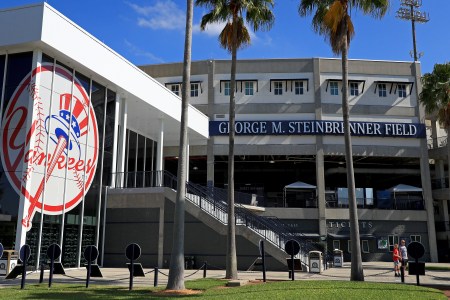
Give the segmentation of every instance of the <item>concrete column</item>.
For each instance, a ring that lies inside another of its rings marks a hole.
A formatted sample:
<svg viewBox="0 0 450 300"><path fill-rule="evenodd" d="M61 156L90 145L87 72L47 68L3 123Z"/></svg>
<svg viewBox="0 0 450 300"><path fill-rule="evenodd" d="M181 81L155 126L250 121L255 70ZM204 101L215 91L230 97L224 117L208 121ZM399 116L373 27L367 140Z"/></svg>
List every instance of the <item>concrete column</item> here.
<svg viewBox="0 0 450 300"><path fill-rule="evenodd" d="M436 160L435 161L435 165L436 179L439 179L440 185L441 188L445 188L445 167L444 160L440 159Z"/></svg>
<svg viewBox="0 0 450 300"><path fill-rule="evenodd" d="M316 135L316 177L317 197L318 201L319 223L319 234L322 238L327 236L326 219L326 210L325 187L324 160L324 156L323 137L319 135ZM321 120L322 118L321 88L320 79L320 59L316 58L312 60L314 65L313 81L315 104L315 116L316 120Z"/></svg>
<svg viewBox="0 0 450 300"><path fill-rule="evenodd" d="M431 262L438 262L436 234L434 220L434 209L431 185L431 178L429 166L428 151L427 141L425 137L420 140L420 163L422 187L426 210L427 212L427 224L430 253ZM425 122L425 112L423 107L419 104L418 97L422 89L420 64L414 63L413 75L415 76L416 85L416 114L421 122Z"/></svg>
<svg viewBox="0 0 450 300"><path fill-rule="evenodd" d="M450 231L450 228L449 223L450 219L448 211L448 200L442 200L442 208L443 220L445 223L445 229L447 232Z"/></svg>
<svg viewBox="0 0 450 300"><path fill-rule="evenodd" d="M158 268L162 268L163 266L164 245L164 209L165 211L164 200L159 210L159 221L158 240L158 257L157 259L158 263Z"/></svg>
<svg viewBox="0 0 450 300"><path fill-rule="evenodd" d="M207 113L210 120L214 120L214 105L215 101L214 92L214 83L215 65L214 61L210 60L208 66L208 90L207 88L208 94L208 106ZM214 187L214 171L215 173L214 166L214 137L209 137L207 144L207 187Z"/></svg>
<svg viewBox="0 0 450 300"><path fill-rule="evenodd" d="M157 143L156 164L157 178L156 186L162 186L162 182L163 176L162 172L163 170L163 156L164 136L164 121L161 117L160 122L160 129L158 138Z"/></svg>
<svg viewBox="0 0 450 300"><path fill-rule="evenodd" d="M116 93L115 106L115 116L114 121L115 119L113 138L113 145L117 145L118 141L120 116L120 95ZM118 148L114 146L113 150L112 169L111 180L110 184L113 188L114 187L116 186L116 182L117 162Z"/></svg>
<svg viewBox="0 0 450 300"><path fill-rule="evenodd" d="M186 152L186 181L189 182L190 166L189 161L190 163L190 149L189 138L187 139Z"/></svg>
<svg viewBox="0 0 450 300"><path fill-rule="evenodd" d="M119 106L120 112L120 130L118 138L119 148L118 146L117 161L117 171L119 178L116 179L117 187L124 187L125 171L125 158L127 143L126 135L127 125L127 100L124 98L122 98L121 105ZM116 112L117 115L117 110ZM117 105L116 108L117 109Z"/></svg>

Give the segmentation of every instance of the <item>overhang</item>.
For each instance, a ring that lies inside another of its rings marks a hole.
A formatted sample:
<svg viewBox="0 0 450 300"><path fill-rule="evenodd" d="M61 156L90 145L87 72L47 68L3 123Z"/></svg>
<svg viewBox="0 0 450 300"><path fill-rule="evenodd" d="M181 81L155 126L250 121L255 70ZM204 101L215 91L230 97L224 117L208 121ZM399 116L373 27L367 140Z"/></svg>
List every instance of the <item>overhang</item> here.
<svg viewBox="0 0 450 300"><path fill-rule="evenodd" d="M181 114L181 99L137 67L46 3L42 3L14 8L0 10L0 53L28 51L39 49L51 56L111 89L127 101L128 109L128 120L127 127L140 132L154 139L158 137L161 119L164 121L164 146L178 145ZM188 123L189 141L191 145L200 145L205 144L208 136L208 117L190 105Z"/></svg>

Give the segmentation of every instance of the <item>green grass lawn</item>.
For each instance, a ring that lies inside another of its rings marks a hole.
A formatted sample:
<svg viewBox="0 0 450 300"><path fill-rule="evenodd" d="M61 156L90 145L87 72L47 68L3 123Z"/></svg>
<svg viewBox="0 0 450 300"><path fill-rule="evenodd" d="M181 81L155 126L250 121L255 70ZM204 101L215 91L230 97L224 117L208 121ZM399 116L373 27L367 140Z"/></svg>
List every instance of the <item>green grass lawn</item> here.
<svg viewBox="0 0 450 300"><path fill-rule="evenodd" d="M12 288L0 288L0 299L10 300L21 299L62 299L66 300L79 299L105 299L109 300L120 299L159 299L182 298L205 299L262 299L266 300L283 299L331 299L335 300L344 299L396 299L447 299L443 293L439 290L412 285L365 282L335 281L284 281L256 284L230 288L225 288L226 281L215 279L203 279L186 282L186 288L202 290L201 294L185 296L167 297L154 294L164 288L136 288L132 291L128 291L128 288L102 285L93 285L86 289L83 285L69 284L55 284L49 289L46 284L38 285L27 285L25 290L20 290L20 286Z"/></svg>

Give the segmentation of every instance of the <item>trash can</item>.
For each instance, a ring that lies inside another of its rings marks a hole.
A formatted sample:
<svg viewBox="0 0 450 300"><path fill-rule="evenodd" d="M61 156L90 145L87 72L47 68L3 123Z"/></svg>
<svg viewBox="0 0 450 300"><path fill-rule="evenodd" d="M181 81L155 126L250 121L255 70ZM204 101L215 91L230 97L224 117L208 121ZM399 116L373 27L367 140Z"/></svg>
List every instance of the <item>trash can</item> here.
<svg viewBox="0 0 450 300"><path fill-rule="evenodd" d="M343 267L343 251L338 249L334 249L336 250L333 250L333 259L334 267Z"/></svg>
<svg viewBox="0 0 450 300"><path fill-rule="evenodd" d="M17 252L13 250L4 250L3 256L0 259L0 275L8 275L17 264L18 258Z"/></svg>
<svg viewBox="0 0 450 300"><path fill-rule="evenodd" d="M323 256L322 252L318 251L310 251L309 254L309 272L312 273L321 273L323 270Z"/></svg>

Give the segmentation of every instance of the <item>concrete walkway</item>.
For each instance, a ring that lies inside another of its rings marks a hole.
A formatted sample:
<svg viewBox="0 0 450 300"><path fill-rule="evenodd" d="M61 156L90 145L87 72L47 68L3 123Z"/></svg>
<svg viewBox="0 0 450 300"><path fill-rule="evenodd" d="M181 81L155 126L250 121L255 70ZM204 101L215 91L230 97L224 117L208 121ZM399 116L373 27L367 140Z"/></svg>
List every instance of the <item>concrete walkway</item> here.
<svg viewBox="0 0 450 300"><path fill-rule="evenodd" d="M400 278L394 276L393 267L393 263L383 262L363 262L365 281L370 282L381 282L402 284ZM330 268L324 271L320 274L315 273L295 272L295 280L339 280L348 281L350 277L350 263L345 263L343 268ZM91 278L90 284L105 284L128 287L129 283L129 273L127 268L101 268L103 278ZM435 287L442 289L450 290L450 271L432 271L426 271L426 275L420 277L420 285ZM65 269L66 275L54 275L53 279L53 283L72 283L85 284L86 276L86 269ZM145 277L134 277L134 287L153 287L154 281L154 269L144 269ZM246 281L249 280L262 280L262 272L257 271L247 272L238 272L239 279ZM288 272L278 272L270 271L265 274L268 281L275 280L291 280L288 276ZM185 273L186 280L198 279L203 277L203 270L186 270ZM0 287L11 286L16 286L20 287L21 280L20 277L10 280L0 279ZM165 286L167 282L168 269L161 269L158 275L158 286ZM221 279L225 277L225 270L207 270L207 278L216 278ZM26 284L38 284L40 275L39 272L28 273L26 280ZM416 275L410 275L405 277L405 284L416 284ZM427 263L426 266L440 266L450 268L450 264ZM43 284L48 284L49 274L47 270L44 274L44 280Z"/></svg>

